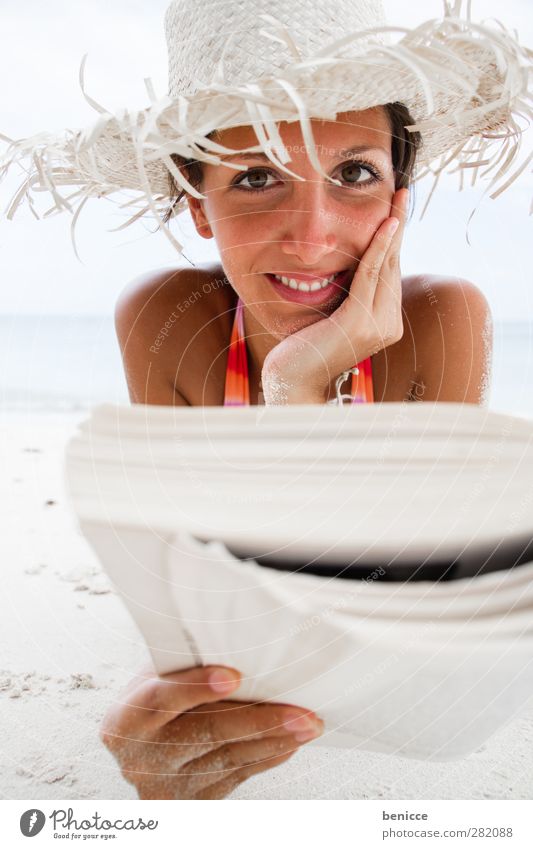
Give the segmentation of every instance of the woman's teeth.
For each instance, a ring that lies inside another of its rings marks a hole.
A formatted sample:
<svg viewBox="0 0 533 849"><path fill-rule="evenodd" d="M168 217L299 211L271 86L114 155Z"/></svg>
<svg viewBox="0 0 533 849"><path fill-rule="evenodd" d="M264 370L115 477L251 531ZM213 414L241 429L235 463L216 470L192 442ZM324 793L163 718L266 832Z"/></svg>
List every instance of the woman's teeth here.
<svg viewBox="0 0 533 849"><path fill-rule="evenodd" d="M338 272L330 277L322 280L313 280L308 282L298 281L288 277L273 275L278 281L294 290L298 290L303 292L316 291L329 285L333 280L339 276L342 272Z"/></svg>

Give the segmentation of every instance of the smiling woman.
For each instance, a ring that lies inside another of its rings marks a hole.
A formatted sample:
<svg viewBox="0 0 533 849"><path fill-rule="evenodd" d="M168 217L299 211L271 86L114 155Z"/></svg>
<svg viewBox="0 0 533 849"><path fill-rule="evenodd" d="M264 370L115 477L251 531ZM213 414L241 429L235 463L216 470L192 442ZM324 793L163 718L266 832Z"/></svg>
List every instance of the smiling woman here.
<svg viewBox="0 0 533 849"><path fill-rule="evenodd" d="M412 120L403 104L391 104L358 112L339 113L335 121L311 120L315 149L326 180L315 170L298 123L280 123L278 127L297 179L265 163L268 159L264 152L226 154L217 165L173 157L173 161L204 199L177 192L165 218L185 196L200 237L215 239L223 263L202 269L179 269L170 280L168 271L133 281L117 305L117 327L133 401L198 405L258 403L322 403L335 400L337 376L357 364L351 387L352 401L453 400L478 403L484 399L489 385L491 342L490 312L483 294L471 283L425 275L400 278L399 255L409 196L408 191L420 142L419 134L408 134L405 128ZM172 345L158 348L156 356L146 355L155 327L200 281L210 292L181 323ZM253 126L245 125L212 133L211 138L228 149L249 151L255 138ZM228 284L214 287L217 280Z"/></svg>
<svg viewBox="0 0 533 849"><path fill-rule="evenodd" d="M243 357L243 396L257 398L261 392L260 379L266 357L282 340L335 313L348 296L360 260L379 227L388 216L395 190L408 185L419 141L417 133L410 144L404 126L412 120L403 105L392 105L360 112L340 113L334 122L312 121L317 155L330 179L320 180L312 164L298 124L284 124L279 130L299 180L263 164L268 157L262 152L224 156L220 165L191 163L174 158L175 164L185 169L188 179L205 194L205 202L189 195L188 204L199 234L205 238L215 238L223 263L215 272L226 276L238 297L237 314L246 329L248 356ZM231 149L244 150L254 145L254 127L242 126L216 133L216 140ZM300 401L315 401L314 386L318 366L311 364L309 376L299 380L305 394L298 395ZM231 374L232 357L229 351L225 403L242 403ZM352 336L350 358L346 368L357 362L365 373L371 367L368 355L356 356L357 336ZM325 359L326 374L323 389L335 379ZM236 175L230 163L242 165L246 162L247 170ZM317 385L318 401L326 401ZM359 318L359 340L363 326ZM402 127L397 138L392 132ZM238 341L243 344L244 331Z"/></svg>
<svg viewBox="0 0 533 849"><path fill-rule="evenodd" d="M294 210L299 188L293 181L263 165L270 162L265 153L246 153L221 157L222 162L247 163L248 171L235 177L229 168L205 166L199 161L172 155L173 163L185 172L188 182L207 195L205 210L197 198L189 198L189 206L199 233L206 238L214 236L223 257L223 267L216 272L230 274L232 286L243 304L243 319L247 332L250 357L242 360L256 384L266 354L284 334L279 322L283 320L291 333L334 312L347 296L357 261L353 240L360 243L377 229L368 214L370 202L389 193L391 182L396 190L409 186L420 141L419 133L407 133L405 126L414 123L406 107L398 102L361 113L338 114L335 122L313 122L317 151L339 188L328 187L335 203L327 205L328 194L305 198L297 226L299 239L324 239L324 228L342 237L342 230L348 233L348 251L317 251L309 242L310 262L301 264L295 259L287 260L291 253L276 235L275 220L281 197ZM310 167L305 144L298 144L297 125L285 125L282 137L301 178L316 185L316 175ZM232 148L246 148L254 143L253 127L249 126L222 132L214 131L209 137ZM240 264L246 263L255 244L255 260L264 264L260 273L241 272L242 288L229 270L236 255ZM271 303L267 306L265 289L286 301L316 309L283 313ZM173 177L169 175L175 196L164 220L169 221L175 208L187 194L186 190L178 191ZM282 256L275 261L264 255L267 243ZM256 232L262 232L263 250L258 248ZM210 227L205 216L221 222ZM247 307L247 302L255 300L255 309ZM230 393L230 403L240 403ZM359 143L351 144L355 136ZM318 233L310 232L314 225Z"/></svg>
<svg viewBox="0 0 533 849"><path fill-rule="evenodd" d="M285 125L281 136L301 181L313 185L313 195L297 181L264 166L269 157L260 152L221 157L222 165L213 166L172 156L175 164L185 170L188 181L207 195L205 204L192 197L188 200L199 234L207 238L215 237L222 256L225 272L230 273L232 285L243 299L232 269L232 256L236 255L244 265L251 260L245 246L254 252L253 261L262 263L260 286L264 287L265 275L283 298L291 302L320 307L323 314L331 314L348 294L360 248L377 229L377 219L388 211L393 190L409 186L420 138L416 132L410 140L404 127L413 121L402 104L390 104L366 112L339 114L335 122L313 122L317 153L333 180L322 189L311 165L297 125ZM301 215L294 222L297 232L290 234L293 249L282 243L275 221L280 204L294 212L297 203L302 205ZM254 139L253 126L243 126L211 135L229 148L245 149L252 146ZM286 256L295 256L297 241L307 241L309 260L287 260ZM319 242L323 239L328 230L338 244L335 248L320 248ZM249 170L237 176L225 164L246 162ZM283 256L276 262L264 255L267 244ZM180 192L166 215L168 221L174 207L187 193ZM344 255L346 268L339 267L340 256L331 258L335 252ZM258 248L257 233L262 233L263 249ZM248 297L252 281L249 273L246 278Z"/></svg>

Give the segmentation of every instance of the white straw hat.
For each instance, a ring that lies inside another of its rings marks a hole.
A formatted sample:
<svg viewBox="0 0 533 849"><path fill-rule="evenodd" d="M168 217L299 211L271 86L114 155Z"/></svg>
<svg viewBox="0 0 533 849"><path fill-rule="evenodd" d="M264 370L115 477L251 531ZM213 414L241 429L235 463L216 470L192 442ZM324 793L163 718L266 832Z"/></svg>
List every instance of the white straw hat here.
<svg viewBox="0 0 533 849"><path fill-rule="evenodd" d="M174 0L166 11L165 24L169 58L169 94L158 98L149 79L145 81L151 103L145 110L109 112L86 94L83 79L85 58L80 71L81 91L100 116L90 127L54 135L43 133L17 141L2 137L9 145L2 163L1 177L13 164L30 158L31 167L5 213L11 218L25 197L33 210L32 191L48 191L54 203L51 211L69 210L75 214L74 225L86 199L132 189L137 194L126 203L129 217L119 230L151 210L179 252L182 247L162 220L176 196L176 185L197 197L202 197L173 162L171 154L202 162L219 163L218 154L235 153L209 136L214 130L252 124L259 143L249 150L265 152L275 165L295 179L303 179L285 166L290 159L275 122L299 120L307 152L317 171L325 176L315 152L310 117L334 120L337 113L399 102L406 106L415 122L406 129L422 134L414 180L433 172L436 181L444 169L458 170L462 181L465 168L470 170L473 184L479 176L491 175L488 189L494 199L526 169L532 154L519 161L521 136L533 115L529 82L532 54L500 22L474 23L468 1L466 17L461 17L462 2L444 3L444 17L428 21L411 30L387 25L380 0L243 0L201 0ZM63 186L75 186L75 192L64 198L58 190ZM173 210L174 216L186 208L186 197ZM129 215L134 204L140 207Z"/></svg>

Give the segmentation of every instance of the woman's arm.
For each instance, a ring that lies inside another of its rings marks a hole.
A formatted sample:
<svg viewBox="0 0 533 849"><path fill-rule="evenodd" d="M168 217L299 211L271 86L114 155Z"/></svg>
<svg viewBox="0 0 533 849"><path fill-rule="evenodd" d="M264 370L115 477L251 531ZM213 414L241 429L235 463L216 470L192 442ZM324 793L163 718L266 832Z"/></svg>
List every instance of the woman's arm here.
<svg viewBox="0 0 533 849"><path fill-rule="evenodd" d="M416 377L416 400L481 404L487 404L490 387L493 335L492 317L488 302L482 292L472 283L464 280L432 275L418 275L411 278L405 293L404 313L411 328L417 372Z"/></svg>
<svg viewBox="0 0 533 849"><path fill-rule="evenodd" d="M185 269L163 269L134 279L125 288L118 299L115 309L115 326L121 352L131 403L182 406L190 404L175 387L177 354L170 359L168 353L169 347L176 353L178 329L172 315L176 298L171 297L177 288L188 285Z"/></svg>

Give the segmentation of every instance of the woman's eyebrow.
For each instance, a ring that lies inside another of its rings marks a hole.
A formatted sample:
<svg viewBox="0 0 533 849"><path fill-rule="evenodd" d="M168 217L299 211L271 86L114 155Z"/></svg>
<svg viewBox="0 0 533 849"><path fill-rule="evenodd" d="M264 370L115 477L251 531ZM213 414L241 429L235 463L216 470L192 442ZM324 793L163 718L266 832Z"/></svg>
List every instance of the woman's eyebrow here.
<svg viewBox="0 0 533 849"><path fill-rule="evenodd" d="M328 148L321 145L316 145L316 149L322 152L326 152L333 158L340 158L353 154L372 151L376 151L390 156L390 149L377 145L358 145L345 149L338 149ZM270 158L264 153L260 152L238 153L219 157L223 161L237 159L241 160L258 159L264 160L271 162ZM297 146L297 152L302 152L304 146ZM294 149L290 145L286 147L289 153Z"/></svg>
<svg viewBox="0 0 533 849"><path fill-rule="evenodd" d="M349 155L352 153L357 153L373 151L378 151L387 155L390 155L390 147L388 148L378 145L357 145L347 149L341 149L336 153L340 156L344 156Z"/></svg>

